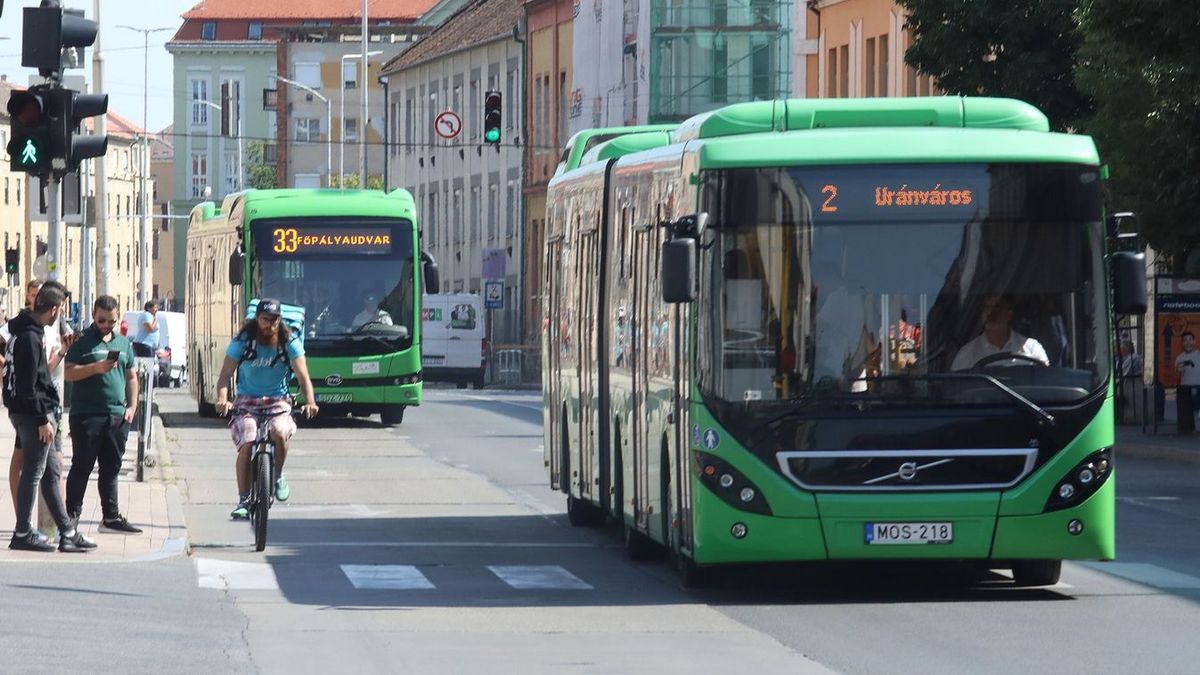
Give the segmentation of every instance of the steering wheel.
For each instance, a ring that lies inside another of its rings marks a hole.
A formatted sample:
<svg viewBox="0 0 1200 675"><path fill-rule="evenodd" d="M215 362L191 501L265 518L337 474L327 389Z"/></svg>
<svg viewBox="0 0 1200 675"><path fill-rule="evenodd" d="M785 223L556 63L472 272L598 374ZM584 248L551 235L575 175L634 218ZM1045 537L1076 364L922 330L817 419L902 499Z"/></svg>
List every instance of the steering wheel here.
<svg viewBox="0 0 1200 675"><path fill-rule="evenodd" d="M1027 355L1009 352L1002 352L984 357L976 362L972 367L972 369L984 368L990 365L1001 361L1016 360L1024 361L1041 366L1048 365L1039 359Z"/></svg>

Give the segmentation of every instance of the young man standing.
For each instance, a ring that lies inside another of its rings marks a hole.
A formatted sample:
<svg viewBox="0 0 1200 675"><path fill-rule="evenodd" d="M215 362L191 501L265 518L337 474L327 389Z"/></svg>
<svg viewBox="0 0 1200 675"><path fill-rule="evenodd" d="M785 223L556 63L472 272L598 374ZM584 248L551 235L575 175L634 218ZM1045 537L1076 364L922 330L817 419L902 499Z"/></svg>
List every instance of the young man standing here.
<svg viewBox="0 0 1200 675"><path fill-rule="evenodd" d="M73 383L69 424L74 451L73 462L67 478L67 509L73 520L80 516L88 479L94 466L99 461L98 489L100 494L103 519L99 530L123 533L140 533L141 529L132 525L120 513L118 499L118 478L129 430L137 407L138 381L134 367L135 359L130 341L114 331L117 319L117 300L111 296L103 295L96 299L93 308L93 324L84 332L67 353L65 379Z"/></svg>
<svg viewBox="0 0 1200 675"><path fill-rule="evenodd" d="M139 318L138 330L135 334L133 349L135 354L140 357L150 357L154 356L158 348L160 336L157 318L158 307L155 301L145 302L143 315Z"/></svg>
<svg viewBox="0 0 1200 675"><path fill-rule="evenodd" d="M54 449L55 429L54 417L60 407L60 398L52 379L43 342L45 327L53 325L58 318L67 295L65 288L57 282L46 282L38 292L32 310L25 310L9 324L11 338L8 342L3 379L3 400L21 443L24 459L17 495L16 525L9 547L13 549L48 552L55 548L42 533L34 529L31 520L37 497L38 485L60 532L59 550L65 552L84 552L97 546L79 532L67 514L60 490L61 462Z"/></svg>

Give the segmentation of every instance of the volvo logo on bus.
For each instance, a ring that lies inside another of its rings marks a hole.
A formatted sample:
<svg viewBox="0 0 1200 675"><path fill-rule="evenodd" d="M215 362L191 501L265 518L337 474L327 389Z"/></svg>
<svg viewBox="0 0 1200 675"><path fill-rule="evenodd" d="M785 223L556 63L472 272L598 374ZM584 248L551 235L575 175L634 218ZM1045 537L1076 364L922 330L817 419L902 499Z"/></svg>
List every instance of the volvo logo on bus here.
<svg viewBox="0 0 1200 675"><path fill-rule="evenodd" d="M910 462L912 461L901 464L897 472L897 474L902 480L909 481L916 477L918 470L918 466L916 462Z"/></svg>
<svg viewBox="0 0 1200 675"><path fill-rule="evenodd" d="M334 387L340 386L343 382L342 376L335 374L331 374L325 378L325 384L329 386Z"/></svg>

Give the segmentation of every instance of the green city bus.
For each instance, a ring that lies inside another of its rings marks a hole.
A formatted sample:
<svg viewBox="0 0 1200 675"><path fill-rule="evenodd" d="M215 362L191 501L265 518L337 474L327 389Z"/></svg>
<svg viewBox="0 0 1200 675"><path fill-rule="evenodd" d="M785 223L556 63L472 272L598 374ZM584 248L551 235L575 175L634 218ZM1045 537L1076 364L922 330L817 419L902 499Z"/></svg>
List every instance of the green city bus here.
<svg viewBox="0 0 1200 675"><path fill-rule="evenodd" d="M282 189L245 191L227 196L219 208L212 202L201 203L192 209L188 230L186 311L189 330L190 387L202 416L213 416L217 379L227 345L244 321L251 299L269 297L305 308L305 351L315 393L324 415L379 413L385 424L401 424L406 407L421 404L420 307L422 292L437 293L438 271L433 259L420 251L421 238L413 199L407 191Z"/></svg>
<svg viewBox="0 0 1200 675"><path fill-rule="evenodd" d="M635 128L595 147L549 184L545 250L543 369L545 460L552 486L566 493L569 519L576 525L618 521L632 556L668 550L688 583L701 583L723 564L836 559L960 559L1011 569L1016 585L1056 584L1063 559L1111 559L1115 556L1112 364L1113 317L1145 309L1145 267L1142 255L1107 250L1119 223L1102 212L1103 167L1090 137L1049 132L1047 117L1028 104L1006 99L929 97L770 101L738 104L693 117L672 133Z"/></svg>

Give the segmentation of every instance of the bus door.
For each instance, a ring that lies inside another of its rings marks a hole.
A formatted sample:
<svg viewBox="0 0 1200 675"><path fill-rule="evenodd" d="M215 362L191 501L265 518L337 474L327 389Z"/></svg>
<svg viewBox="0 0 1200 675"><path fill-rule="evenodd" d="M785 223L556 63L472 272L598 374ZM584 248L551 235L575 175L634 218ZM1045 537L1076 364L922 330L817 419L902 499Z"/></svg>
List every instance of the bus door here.
<svg viewBox="0 0 1200 675"><path fill-rule="evenodd" d="M578 337L580 422L578 452L579 485L581 497L592 496L596 482L596 469L597 441L596 437L597 415L595 380L597 376L596 353L597 342L595 333L596 317L596 297L599 292L598 285L593 281L599 277L595 256L597 252L595 231L582 231L578 254L579 266Z"/></svg>
<svg viewBox="0 0 1200 675"><path fill-rule="evenodd" d="M547 296L544 320L547 398L544 413L545 437L545 453L550 471L552 488L569 489L568 477L559 477L562 468L561 389L560 370L561 366L560 319L562 311L560 294L562 269L562 237L558 236L547 243L545 266Z"/></svg>
<svg viewBox="0 0 1200 675"><path fill-rule="evenodd" d="M634 232L633 289L633 329L632 390L633 432L632 436L634 493L635 502L634 515L635 523L644 529L648 528L649 484L649 461L652 454L648 437L650 432L646 397L649 389L649 366L650 338L652 330L652 299L648 297L650 285L650 267L653 263L653 240L649 231L639 230Z"/></svg>

